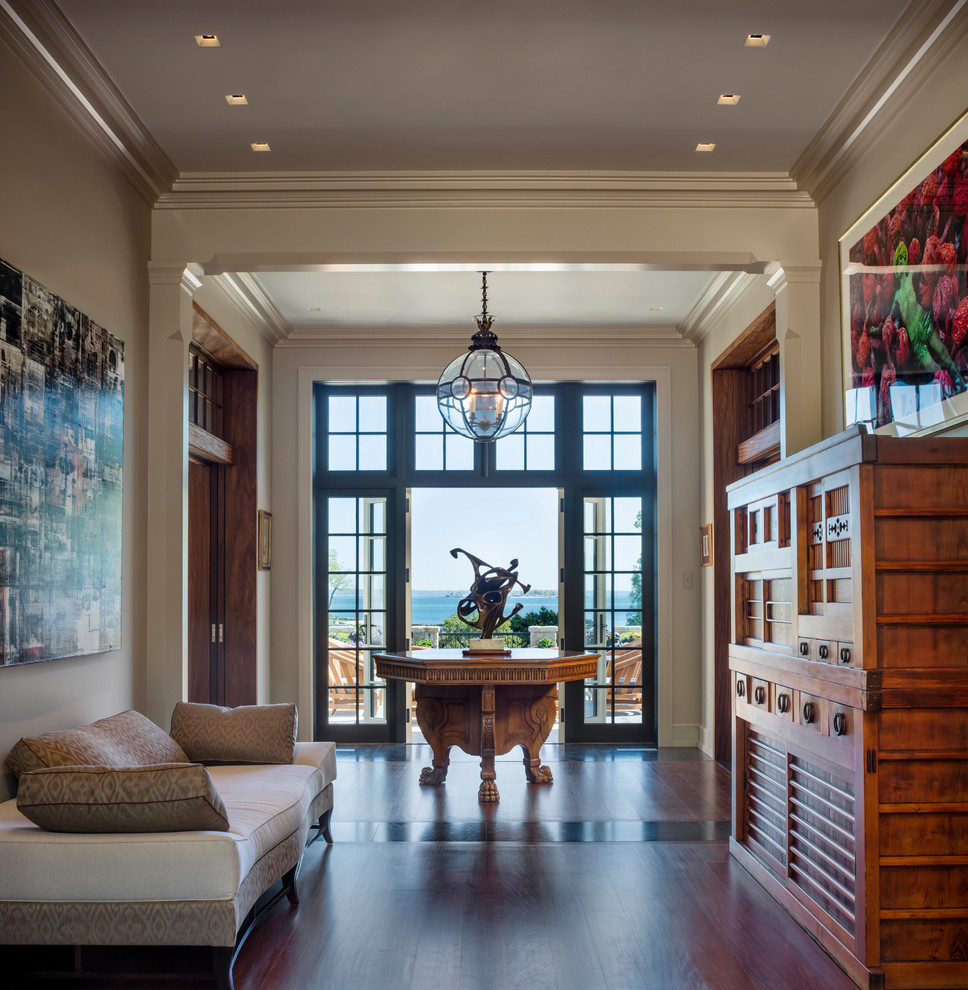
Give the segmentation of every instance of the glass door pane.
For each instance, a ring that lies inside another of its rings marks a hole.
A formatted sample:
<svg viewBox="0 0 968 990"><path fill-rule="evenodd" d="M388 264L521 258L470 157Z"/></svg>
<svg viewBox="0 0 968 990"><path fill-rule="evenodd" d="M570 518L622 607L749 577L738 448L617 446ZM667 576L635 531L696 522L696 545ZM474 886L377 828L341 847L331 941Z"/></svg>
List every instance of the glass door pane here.
<svg viewBox="0 0 968 990"><path fill-rule="evenodd" d="M612 731L627 727L626 735L640 737L649 733L652 714L652 661L648 635L643 635L643 602L642 565L644 546L642 523L645 500L639 496L584 495L580 505L583 648L601 654L595 676L586 679L579 693L573 690L568 703L569 718L588 728L581 736L598 735L590 727L601 726L601 739L613 738ZM576 704L580 705L580 716L573 712Z"/></svg>
<svg viewBox="0 0 968 990"><path fill-rule="evenodd" d="M328 537L328 624L325 630L327 661L326 705L329 725L385 724L387 720L386 682L375 675L373 654L385 648L387 640L388 577L387 564L387 497L334 496L327 499Z"/></svg>

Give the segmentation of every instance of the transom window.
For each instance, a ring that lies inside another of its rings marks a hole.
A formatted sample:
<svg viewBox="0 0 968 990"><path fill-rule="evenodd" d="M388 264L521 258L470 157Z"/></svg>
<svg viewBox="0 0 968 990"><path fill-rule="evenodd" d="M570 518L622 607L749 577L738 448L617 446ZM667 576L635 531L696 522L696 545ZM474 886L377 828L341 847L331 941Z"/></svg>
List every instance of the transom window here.
<svg viewBox="0 0 968 990"><path fill-rule="evenodd" d="M584 395L582 402L582 442L583 466L584 470L637 471L642 468L642 402L639 396L609 394L605 395Z"/></svg>
<svg viewBox="0 0 968 990"><path fill-rule="evenodd" d="M388 444L387 421L387 397L383 395L335 394L328 397L328 467L330 471L384 471L387 467Z"/></svg>

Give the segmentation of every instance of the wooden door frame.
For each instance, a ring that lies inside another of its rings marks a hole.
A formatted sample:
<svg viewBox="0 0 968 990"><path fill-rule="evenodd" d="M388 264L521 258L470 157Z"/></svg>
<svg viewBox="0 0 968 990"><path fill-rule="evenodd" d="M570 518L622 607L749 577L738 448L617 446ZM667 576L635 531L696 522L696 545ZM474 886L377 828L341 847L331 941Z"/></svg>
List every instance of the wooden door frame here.
<svg viewBox="0 0 968 990"><path fill-rule="evenodd" d="M761 313L711 365L713 461L713 541L714 629L713 640L714 727L713 736L714 758L723 763L731 762L731 701L728 652L732 631L732 592L730 538L731 531L726 492L727 486L745 476L749 472L737 459L737 448L746 437L746 368L776 337L776 308L774 303Z"/></svg>
<svg viewBox="0 0 968 990"><path fill-rule="evenodd" d="M213 621L224 628L224 638L219 635L211 702L231 707L256 703L258 676L258 618L257 593L258 550L257 499L258 455L257 435L258 365L196 302L193 315L193 341L221 367L223 384L223 436L217 438L196 427L189 428L189 457L218 467L218 491L217 532L212 533L219 559L220 586L212 590L218 614Z"/></svg>

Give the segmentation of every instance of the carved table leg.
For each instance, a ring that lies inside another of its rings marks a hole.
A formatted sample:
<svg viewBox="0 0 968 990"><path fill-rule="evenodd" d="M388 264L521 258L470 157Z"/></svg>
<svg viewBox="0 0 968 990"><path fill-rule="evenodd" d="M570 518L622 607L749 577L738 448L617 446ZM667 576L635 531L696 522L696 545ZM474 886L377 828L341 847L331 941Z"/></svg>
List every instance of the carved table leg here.
<svg viewBox="0 0 968 990"><path fill-rule="evenodd" d="M450 745L445 743L443 734L446 724L446 713L444 707L438 699L418 696L417 703L417 721L433 752L432 767L423 767L419 780L419 784L436 786L443 783L446 779L450 761L449 755Z"/></svg>
<svg viewBox="0 0 968 990"><path fill-rule="evenodd" d="M494 720L495 720L495 686L483 686L481 696L481 783L479 791L479 801L486 803L496 802L500 799L496 784Z"/></svg>
<svg viewBox="0 0 968 990"><path fill-rule="evenodd" d="M540 765L540 759L539 752L541 743L539 743L533 747L533 751L526 745L522 743L521 747L525 754L523 761L526 775L528 782L541 784L553 782L553 774L549 767Z"/></svg>

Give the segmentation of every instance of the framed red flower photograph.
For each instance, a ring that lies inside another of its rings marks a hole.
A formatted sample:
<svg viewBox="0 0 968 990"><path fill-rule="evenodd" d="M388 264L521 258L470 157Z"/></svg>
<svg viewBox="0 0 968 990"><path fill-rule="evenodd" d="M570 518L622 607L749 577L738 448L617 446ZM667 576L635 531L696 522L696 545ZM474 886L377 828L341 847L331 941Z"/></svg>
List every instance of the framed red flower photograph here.
<svg viewBox="0 0 968 990"><path fill-rule="evenodd" d="M968 245L968 116L949 131L840 240L844 277L844 369L846 410L845 425L862 422L868 429L903 434L926 430L968 412L968 286L966 280Z"/></svg>

